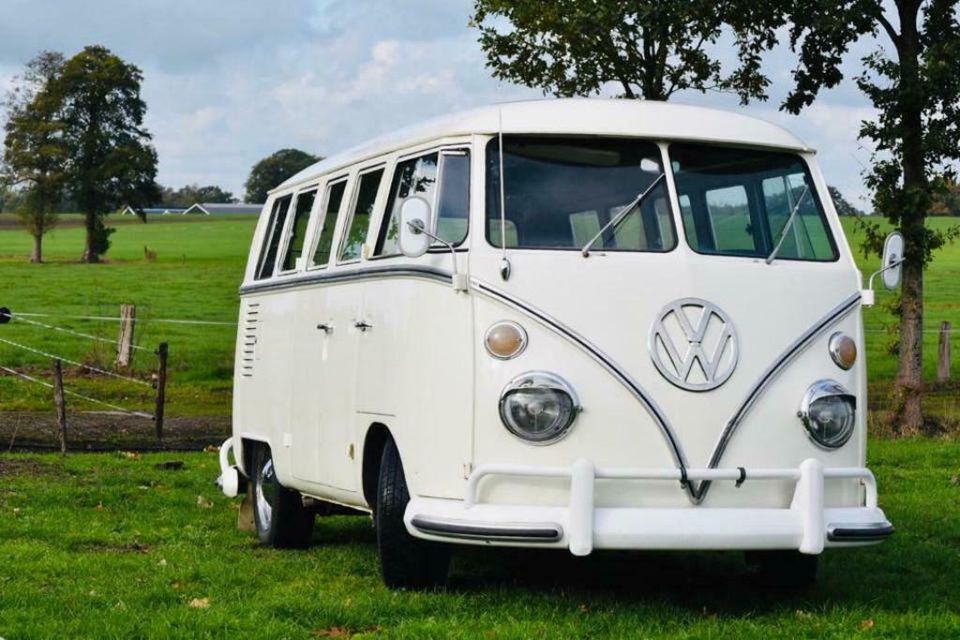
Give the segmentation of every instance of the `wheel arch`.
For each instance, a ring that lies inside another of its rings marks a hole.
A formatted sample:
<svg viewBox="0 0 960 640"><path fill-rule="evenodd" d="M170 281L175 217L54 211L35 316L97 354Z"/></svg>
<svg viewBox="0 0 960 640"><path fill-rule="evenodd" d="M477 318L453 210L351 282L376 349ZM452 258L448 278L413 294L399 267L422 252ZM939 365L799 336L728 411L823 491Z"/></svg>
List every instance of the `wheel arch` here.
<svg viewBox="0 0 960 640"><path fill-rule="evenodd" d="M378 480L382 455L387 442L393 436L386 424L375 422L368 427L363 443L361 475L362 492L367 505L372 509L376 508Z"/></svg>

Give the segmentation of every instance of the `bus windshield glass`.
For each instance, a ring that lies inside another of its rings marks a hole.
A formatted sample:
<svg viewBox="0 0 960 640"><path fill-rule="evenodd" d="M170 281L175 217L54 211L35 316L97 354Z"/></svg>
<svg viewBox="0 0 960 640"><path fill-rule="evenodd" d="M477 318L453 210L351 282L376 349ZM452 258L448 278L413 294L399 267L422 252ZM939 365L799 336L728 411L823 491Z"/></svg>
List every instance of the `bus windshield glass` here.
<svg viewBox="0 0 960 640"><path fill-rule="evenodd" d="M838 253L810 174L803 160L797 155L788 153L703 145L674 143L669 150L686 240L694 251L706 254L767 258L774 254L778 260L835 261Z"/></svg>
<svg viewBox="0 0 960 640"><path fill-rule="evenodd" d="M499 142L496 137L488 143L486 159L487 191L486 231L489 244L499 247L504 240L507 248L582 250L589 242L593 251L628 251L661 252L671 250L676 244L676 234L670 209L665 180L658 180L662 173L661 151L654 142L625 138L504 136L504 166L505 222L501 231ZM638 196L655 184L640 202L617 220L621 211L637 202Z"/></svg>

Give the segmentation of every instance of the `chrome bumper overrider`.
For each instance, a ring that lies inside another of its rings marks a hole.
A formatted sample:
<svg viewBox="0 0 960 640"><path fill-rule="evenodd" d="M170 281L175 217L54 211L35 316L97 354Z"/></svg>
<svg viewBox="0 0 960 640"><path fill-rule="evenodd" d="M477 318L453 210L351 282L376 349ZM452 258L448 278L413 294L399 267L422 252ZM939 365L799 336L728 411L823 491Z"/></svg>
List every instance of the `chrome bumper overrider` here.
<svg viewBox="0 0 960 640"><path fill-rule="evenodd" d="M877 489L873 474L866 468L824 468L817 459L807 459L795 468L767 469L687 469L688 481L751 481L791 480L796 483L792 501L788 508L711 508L695 506L679 508L615 508L594 506L594 484L596 479L649 480L681 480L679 469L599 468L582 458L569 467L539 467L508 465L488 465L477 468L469 479L464 501L412 497L404 516L410 534L428 539L511 546L567 547L575 555L587 555L595 549L795 549L808 554L818 554L827 546L850 546L877 543L893 533L893 528L877 505ZM487 476L570 478L569 504L563 506L477 504L479 484ZM858 479L865 487L865 504L861 507L829 508L824 507L824 482L836 479Z"/></svg>

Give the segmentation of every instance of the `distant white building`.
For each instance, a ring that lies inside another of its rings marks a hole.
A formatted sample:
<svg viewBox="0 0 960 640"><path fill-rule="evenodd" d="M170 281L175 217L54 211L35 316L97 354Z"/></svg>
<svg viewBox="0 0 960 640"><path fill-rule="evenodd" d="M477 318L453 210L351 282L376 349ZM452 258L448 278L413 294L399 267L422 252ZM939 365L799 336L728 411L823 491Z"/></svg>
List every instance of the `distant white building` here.
<svg viewBox="0 0 960 640"><path fill-rule="evenodd" d="M260 214L263 204L233 203L196 203L182 212L184 214L225 215L252 214Z"/></svg>
<svg viewBox="0 0 960 640"><path fill-rule="evenodd" d="M181 214L185 212L185 209L181 208L161 208L146 208L142 209L143 213L147 215L160 215ZM128 205L122 208L119 212L120 215L138 215L136 210Z"/></svg>

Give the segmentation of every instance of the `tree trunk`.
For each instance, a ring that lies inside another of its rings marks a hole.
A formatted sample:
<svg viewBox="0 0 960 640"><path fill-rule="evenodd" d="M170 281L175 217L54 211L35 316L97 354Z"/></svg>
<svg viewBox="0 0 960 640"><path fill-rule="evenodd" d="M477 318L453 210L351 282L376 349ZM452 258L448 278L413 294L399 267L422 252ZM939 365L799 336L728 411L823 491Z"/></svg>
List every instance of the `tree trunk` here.
<svg viewBox="0 0 960 640"><path fill-rule="evenodd" d="M42 244L43 232L33 234L34 243L30 259L30 263L42 263Z"/></svg>
<svg viewBox="0 0 960 640"><path fill-rule="evenodd" d="M903 274L899 361L894 393L895 403L894 417L896 431L905 436L920 434L923 424L922 404L923 289L924 231L926 211L921 205L917 210L901 211L900 229L906 241ZM924 203L929 192L925 170L923 143L922 94L919 78L919 62L920 46L917 28L918 7L911 3L898 4L901 24L901 37L897 45L900 67L899 103L901 114L903 189L908 202Z"/></svg>
<svg viewBox="0 0 960 640"><path fill-rule="evenodd" d="M82 262L87 263L98 263L99 257L95 249L96 243L96 235L97 231L96 226L97 219L95 214L90 212L85 212L85 224L86 234L85 245Z"/></svg>

